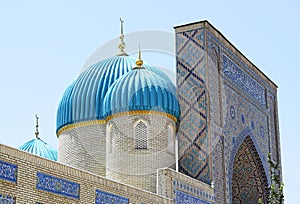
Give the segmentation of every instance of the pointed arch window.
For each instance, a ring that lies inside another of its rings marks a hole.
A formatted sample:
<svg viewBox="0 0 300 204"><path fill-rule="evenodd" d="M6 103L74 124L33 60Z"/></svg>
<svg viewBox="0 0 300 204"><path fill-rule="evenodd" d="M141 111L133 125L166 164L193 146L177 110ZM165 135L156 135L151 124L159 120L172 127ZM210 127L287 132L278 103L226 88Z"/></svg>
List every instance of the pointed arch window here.
<svg viewBox="0 0 300 204"><path fill-rule="evenodd" d="M168 142L168 152L172 154L175 154L175 138L174 129L172 125L170 124L168 125L167 126Z"/></svg>
<svg viewBox="0 0 300 204"><path fill-rule="evenodd" d="M112 153L113 144L115 139L114 136L115 138L115 132L113 124L112 123L108 125L107 132L107 137L108 143L107 148L108 146L108 152L111 153Z"/></svg>
<svg viewBox="0 0 300 204"><path fill-rule="evenodd" d="M141 120L137 122L134 129L134 140L135 144L134 144L136 149L147 149L148 137L148 128L147 124L143 121L141 121Z"/></svg>

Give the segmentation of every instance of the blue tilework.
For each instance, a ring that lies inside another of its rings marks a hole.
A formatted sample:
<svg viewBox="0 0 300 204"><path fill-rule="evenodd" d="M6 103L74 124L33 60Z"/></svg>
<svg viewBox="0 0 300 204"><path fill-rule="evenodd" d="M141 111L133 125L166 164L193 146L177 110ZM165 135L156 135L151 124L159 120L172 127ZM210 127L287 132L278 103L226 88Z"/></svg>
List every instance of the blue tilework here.
<svg viewBox="0 0 300 204"><path fill-rule="evenodd" d="M225 54L232 60L238 64L240 68L241 68L249 74L249 76L252 76L254 80L262 86L265 87L267 91L274 95L276 95L276 89L271 88L268 83L259 76L258 76L256 72L255 72L244 63L241 58L238 57L234 54L225 46L212 34L208 31L207 32L207 36L208 44L214 44L219 46L222 54L221 55ZM214 46L209 46L212 47ZM215 47L217 47L216 45ZM220 60L222 60L221 58Z"/></svg>
<svg viewBox="0 0 300 204"><path fill-rule="evenodd" d="M232 119L235 119L235 110L234 106L230 106L230 115Z"/></svg>
<svg viewBox="0 0 300 204"><path fill-rule="evenodd" d="M113 194L99 190L96 190L96 193L95 204L127 204L129 203L129 199L118 195Z"/></svg>
<svg viewBox="0 0 300 204"><path fill-rule="evenodd" d="M177 67L177 92L181 111L180 122L179 120L180 126L178 133L179 141L179 171L196 179L209 184L211 183L211 166L209 158L209 148L207 134L207 91L205 83L206 73L206 57L204 47L204 29L198 29L198 30L176 33Z"/></svg>
<svg viewBox="0 0 300 204"><path fill-rule="evenodd" d="M192 186L186 183L179 181L175 179L173 179L172 182L172 186L173 196L174 194L176 198L176 192L180 190L181 192L185 192L196 197L206 200L214 201L214 195L212 195L206 192L202 189L199 189Z"/></svg>
<svg viewBox="0 0 300 204"><path fill-rule="evenodd" d="M16 202L16 201L15 197L10 196L6 195L1 195L0 193L0 204L15 204Z"/></svg>
<svg viewBox="0 0 300 204"><path fill-rule="evenodd" d="M181 191L176 190L176 202L174 203L179 204L210 204L210 202L205 201L199 198L193 196L189 194L185 193Z"/></svg>
<svg viewBox="0 0 300 204"><path fill-rule="evenodd" d="M223 53L223 72L225 76L229 78L235 83L240 86L243 91L246 92L252 96L257 100L263 105L267 104L266 103L265 96L265 89L251 77L227 56Z"/></svg>
<svg viewBox="0 0 300 204"><path fill-rule="evenodd" d="M8 163L0 160L0 179L1 179L13 182L17 182L17 166L13 164Z"/></svg>
<svg viewBox="0 0 300 204"><path fill-rule="evenodd" d="M51 192L57 194L63 195L72 198L79 199L80 195L80 184L63 179L59 178L49 175L38 172L37 171L36 183L36 187L37 189L46 191Z"/></svg>
<svg viewBox="0 0 300 204"><path fill-rule="evenodd" d="M263 135L268 135L267 129L262 127L267 127L268 123L268 117L266 113L262 111L242 97L228 85L225 85L226 101L228 109L225 119L226 123L223 129L224 145L224 151L226 171L226 186L228 194L228 200L231 196L231 186L233 166L235 160L235 156L240 145L247 136L250 136L255 146L257 152L264 168L264 172L268 179L268 174L267 155L269 151L268 145L268 137L264 137ZM235 111L237 116L240 120L232 119L231 115L231 111L229 107L234 106ZM244 119L241 118L243 114Z"/></svg>
<svg viewBox="0 0 300 204"><path fill-rule="evenodd" d="M267 164L267 160L266 155L270 152L274 153L274 151L270 150L270 141L275 143L276 139L276 132L274 116L276 106L273 100L277 90L273 88L252 69L247 66L242 60L233 53L212 34L208 30L207 32L208 53L213 52L213 48L218 48L218 51L220 58L212 61L219 61L221 68L221 76L223 80L224 96L223 107L226 111L226 115L224 117L225 124L222 133L224 140L224 159L226 184L226 195L225 199L230 203L231 192L231 177L228 175L232 174L235 155L240 144L246 136L242 133L250 135L264 168L261 173L266 175L269 180L268 173L269 168ZM223 187L223 184L215 183L215 189L219 189ZM273 144L273 149L275 149L275 144ZM214 168L213 172L217 171Z"/></svg>

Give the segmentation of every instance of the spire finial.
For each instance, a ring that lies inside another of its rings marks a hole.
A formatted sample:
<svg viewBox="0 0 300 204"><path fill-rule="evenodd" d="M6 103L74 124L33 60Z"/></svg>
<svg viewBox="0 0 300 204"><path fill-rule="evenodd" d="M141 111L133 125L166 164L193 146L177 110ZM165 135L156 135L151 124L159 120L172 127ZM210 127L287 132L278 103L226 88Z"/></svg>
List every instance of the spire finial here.
<svg viewBox="0 0 300 204"><path fill-rule="evenodd" d="M120 42L118 46L119 50L120 50L118 54L116 55L123 56L121 55L126 55L127 57L127 54L124 50L126 45L124 41L123 27L124 19L123 21L121 17L120 16L121 31L119 38L120 38Z"/></svg>
<svg viewBox="0 0 300 204"><path fill-rule="evenodd" d="M138 68L141 68L143 64L143 60L141 58L141 49L139 44L138 58L136 61L136 64Z"/></svg>
<svg viewBox="0 0 300 204"><path fill-rule="evenodd" d="M35 115L36 119L36 127L35 125L36 129L36 132L35 133L36 139L39 139L38 134L39 136L38 126L39 128L39 126L38 122L39 118L37 114Z"/></svg>
<svg viewBox="0 0 300 204"><path fill-rule="evenodd" d="M123 27L124 19L123 21L121 17L120 16L121 29L121 35L123 35Z"/></svg>

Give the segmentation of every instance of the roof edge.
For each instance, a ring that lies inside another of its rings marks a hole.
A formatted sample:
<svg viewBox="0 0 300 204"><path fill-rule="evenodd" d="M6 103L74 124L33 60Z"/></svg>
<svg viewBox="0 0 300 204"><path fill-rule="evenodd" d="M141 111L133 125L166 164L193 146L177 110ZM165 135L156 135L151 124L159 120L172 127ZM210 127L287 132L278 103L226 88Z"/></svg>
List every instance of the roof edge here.
<svg viewBox="0 0 300 204"><path fill-rule="evenodd" d="M187 27L187 31L193 29L189 27L199 24L199 28L205 28L209 30L210 31L212 30L219 34L214 36L220 40L221 39L222 39L228 43L231 49L236 50L239 55L243 58L249 63L250 63L252 67L256 69L259 73L263 75L263 76L269 83L269 84L273 85L277 92L278 85L274 82L262 71L252 62L234 45L217 29L207 20L203 20L195 22L194 22L176 26L172 27L175 29L175 33L179 28L182 28Z"/></svg>

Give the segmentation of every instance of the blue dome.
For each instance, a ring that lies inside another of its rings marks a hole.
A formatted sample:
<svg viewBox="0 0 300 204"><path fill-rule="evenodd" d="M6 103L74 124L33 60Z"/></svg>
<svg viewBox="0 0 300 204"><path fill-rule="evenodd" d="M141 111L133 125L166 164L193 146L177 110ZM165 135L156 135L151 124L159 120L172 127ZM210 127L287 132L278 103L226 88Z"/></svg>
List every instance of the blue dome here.
<svg viewBox="0 0 300 204"><path fill-rule="evenodd" d="M130 71L135 66L135 59L128 56L114 56L114 57L100 61L93 65L89 66L86 70L82 71L74 81L66 90L59 104L57 115L57 132L63 127L67 125L85 121L100 120L104 120L103 100L109 87L119 78ZM155 73L166 80L166 82L172 84L169 78L161 71L157 68L146 65L143 65L149 70Z"/></svg>
<svg viewBox="0 0 300 204"><path fill-rule="evenodd" d="M18 148L20 150L37 155L41 157L55 161L57 161L58 153L55 149L42 140L40 139L33 139L24 144Z"/></svg>
<svg viewBox="0 0 300 204"><path fill-rule="evenodd" d="M131 71L116 81L109 89L104 99L104 108L105 116L107 117L111 115L123 112L138 111L142 110L151 111L163 112L171 115L178 119L180 115L180 110L178 101L176 97L176 93L175 86L164 79L157 74L146 69L140 68L136 68Z"/></svg>

